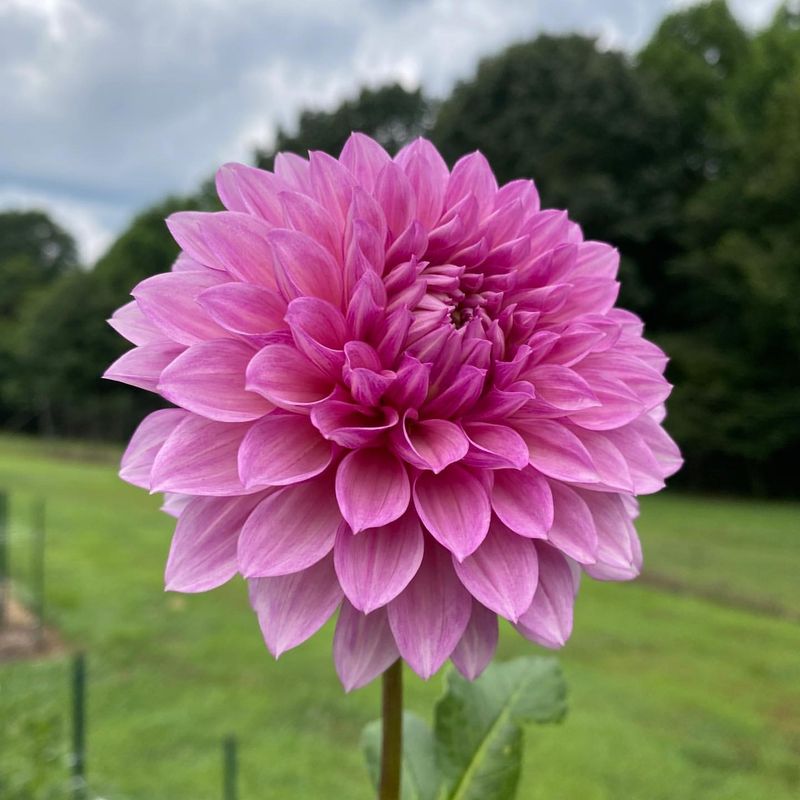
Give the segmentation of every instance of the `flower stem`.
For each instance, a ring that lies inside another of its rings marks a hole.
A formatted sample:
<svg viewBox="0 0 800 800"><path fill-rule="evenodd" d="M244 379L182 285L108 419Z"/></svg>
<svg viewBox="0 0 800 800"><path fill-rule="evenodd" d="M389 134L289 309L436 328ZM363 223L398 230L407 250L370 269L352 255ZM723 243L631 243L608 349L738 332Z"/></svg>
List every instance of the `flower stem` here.
<svg viewBox="0 0 800 800"><path fill-rule="evenodd" d="M400 788L402 745L402 660L398 659L382 675L382 714L383 718L379 800L400 800Z"/></svg>

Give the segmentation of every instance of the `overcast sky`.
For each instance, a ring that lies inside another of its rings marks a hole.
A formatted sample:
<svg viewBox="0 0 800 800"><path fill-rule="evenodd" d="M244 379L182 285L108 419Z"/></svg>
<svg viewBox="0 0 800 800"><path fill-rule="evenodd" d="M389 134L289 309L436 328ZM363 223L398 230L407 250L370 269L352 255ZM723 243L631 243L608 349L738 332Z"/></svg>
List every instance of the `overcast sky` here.
<svg viewBox="0 0 800 800"><path fill-rule="evenodd" d="M0 0L0 207L43 207L78 238L84 260L92 262L137 210L171 192L190 191L225 160L248 160L255 145L268 143L276 125L291 126L301 107L331 107L363 84L379 85L393 79L440 96L458 79L471 75L479 58L510 43L543 32L579 31L599 36L604 46L634 49L644 42L665 12L690 3L680 0L245 0ZM751 26L767 22L779 0L728 0L740 18Z"/></svg>

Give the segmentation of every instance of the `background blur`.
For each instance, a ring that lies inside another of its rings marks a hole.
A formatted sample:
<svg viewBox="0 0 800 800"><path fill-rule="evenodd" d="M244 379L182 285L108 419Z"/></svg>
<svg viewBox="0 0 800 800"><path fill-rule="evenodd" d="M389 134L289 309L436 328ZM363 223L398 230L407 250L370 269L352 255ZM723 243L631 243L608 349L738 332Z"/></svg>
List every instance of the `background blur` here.
<svg viewBox="0 0 800 800"><path fill-rule="evenodd" d="M206 598L164 596L160 581L171 521L156 514L158 502L115 478L121 444L157 399L98 377L127 346L104 322L140 279L168 269L177 251L162 221L173 210L218 208L211 180L216 165L238 159L269 168L275 151L339 150L352 129L372 134L392 152L419 134L431 138L450 161L475 148L486 154L500 181L533 176L546 207L568 208L588 237L610 241L622 251L622 304L644 317L647 333L672 356L668 427L687 459L665 496L645 500L640 528L647 566L642 581L630 586L587 585L578 604L575 635L562 656L571 688L571 715L561 728L529 731L522 798L776 800L800 796L800 472L800 2L714 0L697 5L663 0L562 0L558 4L485 0L270 0L0 0L0 490L10 495L5 559L13 596L5 627L40 629L32 654L0 639L0 799L25 800L69 797L69 652L86 648L89 660L88 750L89 796L111 800L221 797L219 740L230 731L240 737L240 797L364 797L370 793L357 749L359 727L378 712L375 686L345 699L329 664L330 631L274 665L263 648L238 582ZM410 704L427 715L441 684L410 681ZM501 657L531 650L530 645L507 635L501 641Z"/></svg>

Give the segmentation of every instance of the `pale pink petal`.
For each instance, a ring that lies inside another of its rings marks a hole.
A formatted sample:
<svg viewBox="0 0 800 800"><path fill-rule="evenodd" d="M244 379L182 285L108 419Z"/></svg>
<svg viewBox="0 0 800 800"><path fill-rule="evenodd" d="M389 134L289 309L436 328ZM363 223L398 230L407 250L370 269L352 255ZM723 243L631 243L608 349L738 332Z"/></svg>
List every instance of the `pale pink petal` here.
<svg viewBox="0 0 800 800"><path fill-rule="evenodd" d="M250 284L232 282L212 287L204 291L198 296L197 301L213 320L227 331L245 336L263 336L273 331L286 328L284 317L286 313L287 303L276 291L263 287Z"/></svg>
<svg viewBox="0 0 800 800"><path fill-rule="evenodd" d="M165 576L166 589L170 591L189 592L200 592L215 588L230 580L238 572L237 557L237 542L243 524L259 500L259 494L240 497L196 497L190 500L182 512L175 530L166 567Z"/></svg>
<svg viewBox="0 0 800 800"><path fill-rule="evenodd" d="M151 491L175 492L194 495L229 496L251 493L240 482L237 461L238 450L249 427L247 423L235 424L216 422L194 415L190 415L175 428L157 454L150 476Z"/></svg>
<svg viewBox="0 0 800 800"><path fill-rule="evenodd" d="M551 480L549 482L553 497L554 509L554 520L547 536L548 541L564 553L582 564L591 564L596 561L598 545L597 531L589 507L577 491L559 482Z"/></svg>
<svg viewBox="0 0 800 800"><path fill-rule="evenodd" d="M272 654L277 658L283 653L299 645L319 630L331 616L339 605L343 595L334 571L332 559L329 555L306 570L288 575L248 580L250 601L256 613L266 645Z"/></svg>
<svg viewBox="0 0 800 800"><path fill-rule="evenodd" d="M429 538L425 542L425 553L420 568L406 589L388 605L389 623L400 653L415 672L425 680L432 676L450 656L465 631L471 614L472 598L455 575L449 553Z"/></svg>
<svg viewBox="0 0 800 800"><path fill-rule="evenodd" d="M555 421L543 419L520 419L514 421L514 426L528 445L530 464L547 476L561 480L585 483L597 482L598 476L597 471L588 452L579 439L563 425Z"/></svg>
<svg viewBox="0 0 800 800"><path fill-rule="evenodd" d="M360 688L375 679L399 658L399 652L389 625L387 612L383 607L366 615L357 610L345 599L340 610L333 641L333 653L336 670L346 692Z"/></svg>
<svg viewBox="0 0 800 800"><path fill-rule="evenodd" d="M129 341L136 345L150 344L164 339L164 335L142 312L135 299L116 310L107 322L112 328Z"/></svg>
<svg viewBox="0 0 800 800"><path fill-rule="evenodd" d="M132 436L121 460L120 477L127 482L145 489L150 489L150 475L155 458L165 441L179 423L189 415L186 411L179 409L162 409L149 414L140 424Z"/></svg>
<svg viewBox="0 0 800 800"><path fill-rule="evenodd" d="M325 373L338 379L345 361L343 349L346 337L345 318L339 310L326 301L313 297L300 297L290 301L286 317L286 321L291 331L296 346L318 367Z"/></svg>
<svg viewBox="0 0 800 800"><path fill-rule="evenodd" d="M369 529L354 535L348 526L340 528L334 547L334 564L345 595L358 610L367 613L385 605L401 593L416 573L422 560L424 543L422 530L415 514L407 512L400 519L381 527Z"/></svg>
<svg viewBox="0 0 800 800"><path fill-rule="evenodd" d="M246 522L239 539L238 553L239 569L245 577L269 577L299 572L321 560L332 550L338 528L343 522L334 496L332 474L325 474L302 483L287 486L272 493L257 506Z"/></svg>
<svg viewBox="0 0 800 800"><path fill-rule="evenodd" d="M466 629L451 655L452 662L463 676L469 681L473 681L483 672L490 662L495 652L498 639L498 626L497 615L473 599L471 615Z"/></svg>
<svg viewBox="0 0 800 800"><path fill-rule="evenodd" d="M350 449L356 449L373 445L379 442L386 432L398 423L398 413L392 408L370 408L333 399L320 402L311 409L311 421L324 438Z"/></svg>
<svg viewBox="0 0 800 800"><path fill-rule="evenodd" d="M414 504L422 521L433 536L460 560L473 553L487 535L490 519L490 504L486 489L479 479L469 470L454 463L437 475L427 472L420 474L414 485Z"/></svg>
<svg viewBox="0 0 800 800"><path fill-rule="evenodd" d="M405 512L410 500L410 486L406 468L394 455L381 449L363 449L349 453L338 467L336 478L336 495L342 515L355 533L370 528L383 526L399 518Z"/></svg>
<svg viewBox="0 0 800 800"><path fill-rule="evenodd" d="M186 350L185 346L168 341L161 341L146 344L129 350L113 363L103 374L103 378L127 384L155 392L161 375L166 368L179 356Z"/></svg>
<svg viewBox="0 0 800 800"><path fill-rule="evenodd" d="M280 204L277 195L286 186L280 178L267 171L237 163L229 163L222 166L216 173L216 187L220 198L228 210L245 212L256 216L273 225L281 224Z"/></svg>
<svg viewBox="0 0 800 800"><path fill-rule="evenodd" d="M248 345L231 339L219 339L193 345L177 358L162 372L157 388L164 397L177 405L213 420L228 422L241 422L257 419L271 411L274 407L261 396L245 388L245 372L255 352Z"/></svg>
<svg viewBox="0 0 800 800"><path fill-rule="evenodd" d="M227 282L226 276L222 273L210 270L162 273L148 278L138 284L131 292L142 311L167 337L181 344L190 345L203 341L226 336L226 332L198 304L198 297L206 289Z"/></svg>
<svg viewBox="0 0 800 800"><path fill-rule="evenodd" d="M306 415L276 413L263 418L252 425L243 440L238 455L239 474L245 486L284 485L298 483L323 472L332 460L332 445L324 440Z"/></svg>
<svg viewBox="0 0 800 800"><path fill-rule="evenodd" d="M356 131L350 135L341 151L340 160L343 165L348 168L357 181L359 185L369 192L373 190L378 175L391 159L388 154L380 144L370 137Z"/></svg>
<svg viewBox="0 0 800 800"><path fill-rule="evenodd" d="M523 636L548 648L560 648L565 644L571 633L573 621L574 587L572 574L565 558L554 549L543 543L536 542L536 546L539 560L539 580L532 604L520 618L515 627Z"/></svg>
<svg viewBox="0 0 800 800"><path fill-rule="evenodd" d="M597 531L598 542L596 564L586 565L586 571L593 577L604 580L630 580L638 576L641 568L641 553L636 532L631 518L621 497L614 494L583 491L581 496L589 508Z"/></svg>
<svg viewBox="0 0 800 800"><path fill-rule="evenodd" d="M531 467L521 470L499 470L495 472L495 479L491 498L492 508L501 521L517 534L530 538L545 539L553 523L553 499L549 484L543 476Z"/></svg>
<svg viewBox="0 0 800 800"><path fill-rule="evenodd" d="M538 563L534 542L510 531L498 520L494 520L486 537L478 548L461 562L454 558L454 568L460 580L476 600L494 612L514 622L531 604L538 581Z"/></svg>
<svg viewBox="0 0 800 800"><path fill-rule="evenodd" d="M470 444L470 449L465 459L465 463L472 467L490 469L513 468L519 470L528 465L529 453L525 440L514 429L509 426L483 422L464 422L462 426Z"/></svg>

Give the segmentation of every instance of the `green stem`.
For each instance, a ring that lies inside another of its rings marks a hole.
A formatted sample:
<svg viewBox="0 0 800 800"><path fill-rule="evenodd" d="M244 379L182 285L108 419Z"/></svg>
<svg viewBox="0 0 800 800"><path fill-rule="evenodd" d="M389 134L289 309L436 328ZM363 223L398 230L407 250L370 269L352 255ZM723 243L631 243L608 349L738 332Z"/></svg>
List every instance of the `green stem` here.
<svg viewBox="0 0 800 800"><path fill-rule="evenodd" d="M402 744L402 660L399 659L384 672L382 679L382 715L383 719L380 781L379 790L379 800L400 800L400 788Z"/></svg>

